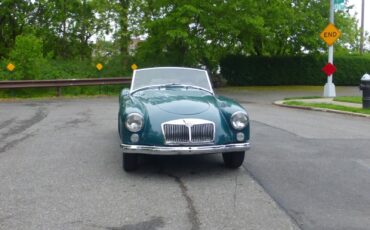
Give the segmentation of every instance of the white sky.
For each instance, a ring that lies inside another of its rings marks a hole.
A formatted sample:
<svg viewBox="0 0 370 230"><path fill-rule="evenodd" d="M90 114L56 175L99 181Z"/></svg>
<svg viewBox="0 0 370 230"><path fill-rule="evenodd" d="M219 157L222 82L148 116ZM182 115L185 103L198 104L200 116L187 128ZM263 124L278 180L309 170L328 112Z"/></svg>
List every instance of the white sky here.
<svg viewBox="0 0 370 230"><path fill-rule="evenodd" d="M351 14L355 14L355 12L357 12L358 26L359 28L361 25L361 10L362 0L349 0L349 5L354 5L354 9L350 11ZM368 0L364 0L365 2L365 11L364 16L365 14L364 21L364 26L366 32L367 30L370 34L370 1Z"/></svg>

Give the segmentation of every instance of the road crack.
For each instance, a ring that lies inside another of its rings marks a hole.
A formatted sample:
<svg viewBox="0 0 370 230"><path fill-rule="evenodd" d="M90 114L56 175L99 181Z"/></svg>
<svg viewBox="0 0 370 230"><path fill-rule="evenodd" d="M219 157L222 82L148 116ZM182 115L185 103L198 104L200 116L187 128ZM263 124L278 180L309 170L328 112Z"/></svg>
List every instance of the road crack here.
<svg viewBox="0 0 370 230"><path fill-rule="evenodd" d="M233 208L235 211L236 206L237 196L238 180L238 175L235 175L235 184L234 188L233 201Z"/></svg>
<svg viewBox="0 0 370 230"><path fill-rule="evenodd" d="M130 224L124 225L120 227L106 227L107 230L156 230L159 228L165 227L164 226L164 222L162 217L153 217L153 218L147 221L139 222L140 223Z"/></svg>
<svg viewBox="0 0 370 230"><path fill-rule="evenodd" d="M2 133L1 139L3 140L11 136L17 135L28 129L34 125L40 122L44 119L46 118L47 114L46 110L43 108L39 108L35 114L29 119L21 121L16 127L10 129L7 133L3 134ZM11 122L12 120L13 122L14 118L10 120ZM4 123L1 124L4 125Z"/></svg>
<svg viewBox="0 0 370 230"><path fill-rule="evenodd" d="M293 215L291 211L286 209L276 198L276 197L272 195L272 193L268 190L266 188L264 184L257 178L255 174L253 174L245 165L241 166L243 167L248 175L262 188L265 193L269 195L269 196L275 203L280 210L286 214L294 225L299 229L303 229L302 223Z"/></svg>
<svg viewBox="0 0 370 230"><path fill-rule="evenodd" d="M82 225L86 226L90 228L100 229L113 230L156 230L165 226L165 224L162 217L157 217L153 216L150 220L140 222L133 224L126 224L122 226L118 227L109 227L95 224L91 223L84 223L84 221L79 220L65 223L65 224L78 225Z"/></svg>
<svg viewBox="0 0 370 230"><path fill-rule="evenodd" d="M19 143L33 136L33 134L26 134L26 135L18 139L11 141L4 145L5 146L0 147L0 154L3 153L9 149L15 146Z"/></svg>
<svg viewBox="0 0 370 230"><path fill-rule="evenodd" d="M4 141L4 145L0 146L0 153L3 153L9 149L17 145L18 143L23 141L34 135L29 133L25 133L24 135L19 135L21 134L26 130L38 123L40 122L47 117L47 114L46 109L40 107L34 115L29 119L20 121L15 127L9 129L9 131L4 134L1 135L1 140L5 140L10 137L16 136L14 137L20 137L16 139L14 138L10 138L14 140L8 141ZM15 118L6 121L2 123L1 123L0 127L3 128L9 125L10 125L10 123L14 122Z"/></svg>
<svg viewBox="0 0 370 230"><path fill-rule="evenodd" d="M66 121L64 125L62 126L57 127L57 129L61 129L74 127L75 128L82 124L93 124L93 122L91 120L91 111L89 108L88 110L78 113L76 118Z"/></svg>
<svg viewBox="0 0 370 230"><path fill-rule="evenodd" d="M2 129L10 125L15 119L16 118L12 118L12 119L7 120L1 123L0 124L0 129Z"/></svg>
<svg viewBox="0 0 370 230"><path fill-rule="evenodd" d="M185 184L180 177L169 173L166 173L169 177L174 178L175 182L177 182L181 190L182 195L185 199L187 203L188 210L189 210L188 214L188 218L192 226L191 230L199 230L200 228L200 221L198 217L198 213L195 207L194 202L188 193L188 189Z"/></svg>

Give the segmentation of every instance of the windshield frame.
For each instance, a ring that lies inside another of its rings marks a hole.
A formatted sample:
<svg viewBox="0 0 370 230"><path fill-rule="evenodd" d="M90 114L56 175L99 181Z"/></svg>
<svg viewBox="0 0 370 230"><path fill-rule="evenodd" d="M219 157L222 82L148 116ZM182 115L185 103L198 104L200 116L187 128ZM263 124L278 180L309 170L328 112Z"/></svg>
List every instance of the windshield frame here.
<svg viewBox="0 0 370 230"><path fill-rule="evenodd" d="M214 93L212 85L207 71L202 69L191 68L183 67L155 67L151 68L146 68L134 70L133 74L132 81L130 88L130 95L134 94L135 92L143 90L146 88L151 88L156 87L160 88L162 86L168 86L171 84L170 82L165 84L155 85L149 85L142 87L134 89L133 90L134 83L135 85L136 73L139 71L144 71L154 69L177 69L188 70L204 72L206 76L209 87L209 89L204 88L196 85L191 85L189 86L193 86L194 89L198 88L199 90L203 90L212 94L213 96L214 94ZM189 84L184 84L184 87L188 86L190 85ZM182 85L183 84L178 84L177 87Z"/></svg>

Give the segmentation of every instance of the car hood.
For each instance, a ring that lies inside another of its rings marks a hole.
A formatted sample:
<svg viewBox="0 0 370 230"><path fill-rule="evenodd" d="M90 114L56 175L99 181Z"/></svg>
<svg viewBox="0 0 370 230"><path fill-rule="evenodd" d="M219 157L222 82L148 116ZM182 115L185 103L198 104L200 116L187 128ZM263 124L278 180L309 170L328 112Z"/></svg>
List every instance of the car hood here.
<svg viewBox="0 0 370 230"><path fill-rule="evenodd" d="M136 97L146 108L148 113L151 113L151 110L156 111L160 110L161 112L166 113L177 115L195 115L203 113L207 111L216 106L216 101L213 95L205 92L192 90L185 90L175 89L171 90L165 89L167 90L158 90L154 91L140 92Z"/></svg>
<svg viewBox="0 0 370 230"><path fill-rule="evenodd" d="M195 119L211 121L215 124L215 144L225 144L234 142L234 135L230 126L229 118L222 112L226 109L231 109L235 104L226 100L220 100L213 95L207 92L199 90L184 89L174 88L176 89L151 90L139 91L123 100L124 104L125 114L134 113L141 113L144 117L144 129L140 132L141 136L140 144L145 145L163 145L165 141L163 136L162 125L165 122L188 119ZM123 143L129 143L129 132L121 132ZM124 115L121 122L124 122Z"/></svg>

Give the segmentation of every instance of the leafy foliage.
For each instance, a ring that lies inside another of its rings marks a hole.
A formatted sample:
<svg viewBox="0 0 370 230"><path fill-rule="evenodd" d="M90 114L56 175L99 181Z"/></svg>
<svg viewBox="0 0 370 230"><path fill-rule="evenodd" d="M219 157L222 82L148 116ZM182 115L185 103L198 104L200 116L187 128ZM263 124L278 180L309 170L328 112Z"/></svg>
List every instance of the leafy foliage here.
<svg viewBox="0 0 370 230"><path fill-rule="evenodd" d="M21 35L17 36L14 49L10 52L9 57L10 62L14 63L17 69L14 73L13 78L16 79L28 80L33 79L40 79L40 75L41 69L45 67L48 64L43 56L42 49L42 44L41 40L32 35Z"/></svg>
<svg viewBox="0 0 370 230"><path fill-rule="evenodd" d="M268 0L254 1L250 0L208 1L171 1L167 0L155 1L142 1L136 0L134 4L133 20L139 25L135 27L137 34L147 34L148 38L139 48L137 57L145 65L185 65L196 66L203 65L215 73L220 59L226 55L237 54L263 56L272 56L318 54L326 50L326 45L318 36L320 32L328 23L329 9L328 1L320 0L315 1L307 0L292 1L284 0ZM346 12L336 12L337 25L344 34L336 46L337 51L343 53L356 52L358 45L357 39L359 35L355 19Z"/></svg>
<svg viewBox="0 0 370 230"><path fill-rule="evenodd" d="M323 66L327 63L327 56L292 56L266 57L252 56L250 57L238 55L230 55L221 60L221 72L223 76L228 82L228 84L239 86L252 85L323 85L326 81L326 76L321 70ZM359 85L360 79L365 72L370 72L370 56L339 56L335 58L334 63L338 70L334 74L334 83L337 85Z"/></svg>
<svg viewBox="0 0 370 230"><path fill-rule="evenodd" d="M16 37L24 31L27 26L28 22L27 16L33 9L32 5L29 1L19 0L1 0L0 3L0 58L7 57L9 53L14 46Z"/></svg>
<svg viewBox="0 0 370 230"><path fill-rule="evenodd" d="M318 35L328 22L329 6L327 0L207 0L201 1L193 0L57 0L0 0L0 57L2 67L10 60L14 61L17 67L15 73L9 74L4 68L0 68L0 74L7 78L28 79L65 78L72 76L82 78L96 76L95 63L102 62L107 75L123 76L129 73L131 64L135 62L140 67L166 65L203 67L211 71L213 76L218 76L220 61L231 55L257 56L262 57L285 56L299 66L300 62L289 58L293 56L302 56L304 60L312 60L305 55L320 55L326 51L327 47ZM342 32L342 36L335 46L335 53L343 55L357 53L359 45L359 32L355 19L346 11L337 11L335 17L336 25ZM132 38L145 38L133 53L129 53ZM307 63L310 71L318 71L322 68L315 62ZM290 83L290 79L284 78L281 82ZM290 74L296 74L294 68ZM349 76L352 72L346 72Z"/></svg>

